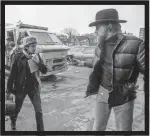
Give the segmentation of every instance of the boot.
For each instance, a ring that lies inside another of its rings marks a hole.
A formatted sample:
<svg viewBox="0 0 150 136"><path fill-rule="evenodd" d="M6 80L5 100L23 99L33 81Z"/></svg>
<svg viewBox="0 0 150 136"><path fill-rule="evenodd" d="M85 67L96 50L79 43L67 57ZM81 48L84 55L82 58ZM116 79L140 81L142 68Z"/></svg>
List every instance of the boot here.
<svg viewBox="0 0 150 136"><path fill-rule="evenodd" d="M36 113L36 119L37 127L37 131L44 131L44 128L43 117L42 113L38 113L40 112Z"/></svg>
<svg viewBox="0 0 150 136"><path fill-rule="evenodd" d="M12 130L16 130L16 121L11 121L11 128Z"/></svg>
<svg viewBox="0 0 150 136"><path fill-rule="evenodd" d="M11 123L11 128L12 130L16 130L16 123L17 117L14 115L10 117Z"/></svg>

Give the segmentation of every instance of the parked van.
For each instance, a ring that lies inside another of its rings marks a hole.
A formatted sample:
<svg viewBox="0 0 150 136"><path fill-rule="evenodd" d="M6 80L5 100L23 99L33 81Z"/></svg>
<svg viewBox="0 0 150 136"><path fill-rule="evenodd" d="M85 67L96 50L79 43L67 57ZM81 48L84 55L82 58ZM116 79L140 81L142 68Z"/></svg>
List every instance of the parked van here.
<svg viewBox="0 0 150 136"><path fill-rule="evenodd" d="M22 46L23 41L22 41L24 37L29 36L31 35L36 37L37 39L37 45L36 52L40 54L41 57L46 65L48 69L48 73L40 76L46 76L51 75L62 72L67 70L67 61L66 59L69 48L69 47L66 46L62 44L62 43L54 33L51 33L49 32L47 27L36 26L32 25L24 24L21 23L17 25L11 25L5 26L5 40L9 37L11 37L11 40L15 43L15 47L12 48L11 51L8 52L6 49L5 54L6 52L5 59L5 67L8 71L10 69L11 61L11 57L10 57L14 52L17 49L23 50L23 44ZM6 47L6 44L5 45Z"/></svg>

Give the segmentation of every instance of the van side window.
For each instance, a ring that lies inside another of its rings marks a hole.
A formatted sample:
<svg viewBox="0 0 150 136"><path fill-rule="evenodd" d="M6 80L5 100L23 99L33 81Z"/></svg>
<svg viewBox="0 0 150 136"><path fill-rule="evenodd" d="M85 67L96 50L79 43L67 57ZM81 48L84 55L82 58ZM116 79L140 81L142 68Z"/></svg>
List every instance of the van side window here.
<svg viewBox="0 0 150 136"><path fill-rule="evenodd" d="M10 40L14 42L14 38L13 31L8 31L7 33L7 37L8 37L12 38Z"/></svg>
<svg viewBox="0 0 150 136"><path fill-rule="evenodd" d="M19 35L17 42L18 45L21 45L23 42L23 38L27 37L28 35L28 34L25 30L24 32L20 32Z"/></svg>
<svg viewBox="0 0 150 136"><path fill-rule="evenodd" d="M11 50L15 45L14 39L13 30L9 31L7 31L6 35L7 34L6 38L5 45L7 48L6 50Z"/></svg>

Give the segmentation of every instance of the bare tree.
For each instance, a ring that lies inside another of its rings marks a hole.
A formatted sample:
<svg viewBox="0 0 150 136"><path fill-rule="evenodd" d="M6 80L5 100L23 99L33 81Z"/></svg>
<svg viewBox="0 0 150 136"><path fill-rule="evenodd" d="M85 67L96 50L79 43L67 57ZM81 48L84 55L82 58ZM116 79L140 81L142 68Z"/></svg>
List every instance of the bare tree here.
<svg viewBox="0 0 150 136"><path fill-rule="evenodd" d="M66 28L64 29L60 32L67 34L68 38L67 39L68 44L69 42L70 44L73 39L75 42L75 37L80 34L74 29L72 28Z"/></svg>

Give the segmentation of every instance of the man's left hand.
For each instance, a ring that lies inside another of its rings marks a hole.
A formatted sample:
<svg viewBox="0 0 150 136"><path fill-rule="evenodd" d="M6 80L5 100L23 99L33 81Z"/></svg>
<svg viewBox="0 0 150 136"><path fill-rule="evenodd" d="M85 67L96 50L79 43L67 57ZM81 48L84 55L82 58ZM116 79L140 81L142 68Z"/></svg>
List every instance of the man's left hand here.
<svg viewBox="0 0 150 136"><path fill-rule="evenodd" d="M39 54L35 54L32 58L33 61L37 64L39 64L41 60L41 59Z"/></svg>

